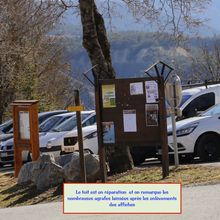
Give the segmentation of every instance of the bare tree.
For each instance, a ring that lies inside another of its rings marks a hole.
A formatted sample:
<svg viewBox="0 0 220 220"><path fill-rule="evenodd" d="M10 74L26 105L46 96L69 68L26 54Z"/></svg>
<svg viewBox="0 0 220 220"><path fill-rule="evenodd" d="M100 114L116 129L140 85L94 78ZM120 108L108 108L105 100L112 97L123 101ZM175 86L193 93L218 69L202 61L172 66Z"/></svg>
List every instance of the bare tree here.
<svg viewBox="0 0 220 220"><path fill-rule="evenodd" d="M206 4L210 2L209 0L197 0L193 1L187 0L121 0L120 3L123 3L132 12L134 17L138 20L142 20L144 19L153 24L156 24L160 31L167 30L172 31L174 38L178 41L182 39L184 28L193 28L201 23L201 19L196 19L193 14L205 8ZM95 0L79 0L77 5L77 1L69 1L61 0L62 4L67 8L72 5L76 8L79 6L83 31L83 44L90 58L92 65L97 65L94 70L95 74L101 78L115 78L115 72L111 61L110 46L106 32L103 16L99 12ZM125 148L118 146L109 150L109 157L110 167L112 172L122 172L132 168L132 164L128 146ZM110 19L111 17L110 9L112 3L116 5L118 1L107 0L101 2L102 6L107 4L107 8Z"/></svg>
<svg viewBox="0 0 220 220"><path fill-rule="evenodd" d="M202 46L199 51L199 53L193 57L192 58L192 67L193 75L192 73L193 79L191 80L195 80L200 81L198 80L219 81L220 79L220 47L219 45L215 43L212 48L210 48L206 45Z"/></svg>
<svg viewBox="0 0 220 220"><path fill-rule="evenodd" d="M3 1L0 1L0 58L0 76L1 80L0 85L0 123L4 113L8 108L11 101L16 98L21 98L25 99L38 98L42 99L41 105L42 109L50 109L54 107L62 107L65 101L58 100L58 96L54 96L54 99L51 99L52 93L58 93L57 89L61 87L61 85L65 86L69 85L67 83L71 81L68 75L65 73L69 71L69 66L64 62L63 55L63 50L58 37L55 37L48 33L58 21L64 10L64 9L58 6L58 0L37 1L33 0L7 0ZM61 77L66 84L65 85L59 82L62 80L53 80ZM48 96L44 96L43 90L48 95ZM59 87L54 84L56 82ZM52 91L51 87L55 88Z"/></svg>

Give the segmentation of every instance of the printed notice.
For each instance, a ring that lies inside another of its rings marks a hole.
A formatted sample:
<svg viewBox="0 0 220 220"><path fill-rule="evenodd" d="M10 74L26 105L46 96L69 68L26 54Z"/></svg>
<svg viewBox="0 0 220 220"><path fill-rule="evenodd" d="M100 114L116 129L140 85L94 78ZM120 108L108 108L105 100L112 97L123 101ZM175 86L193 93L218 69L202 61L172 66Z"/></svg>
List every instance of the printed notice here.
<svg viewBox="0 0 220 220"><path fill-rule="evenodd" d="M147 81L145 82L146 96L146 103L153 103L158 102L158 84L154 81Z"/></svg>
<svg viewBox="0 0 220 220"><path fill-rule="evenodd" d="M103 108L111 108L116 107L115 96L115 85L113 84L109 85L102 85L102 94Z"/></svg>
<svg viewBox="0 0 220 220"><path fill-rule="evenodd" d="M29 112L27 111L19 111L19 129L20 139L29 140L30 138L30 127L29 116Z"/></svg>
<svg viewBox="0 0 220 220"><path fill-rule="evenodd" d="M102 122L103 132L103 143L107 144L108 143L115 143L115 133L114 122Z"/></svg>
<svg viewBox="0 0 220 220"><path fill-rule="evenodd" d="M136 110L123 110L123 118L124 132L137 132L137 127L136 114Z"/></svg>
<svg viewBox="0 0 220 220"><path fill-rule="evenodd" d="M146 126L158 126L158 104L146 104L145 107L145 114L146 122Z"/></svg>
<svg viewBox="0 0 220 220"><path fill-rule="evenodd" d="M143 83L142 82L138 82L136 83L130 83L130 95L139 95L143 94Z"/></svg>
<svg viewBox="0 0 220 220"><path fill-rule="evenodd" d="M182 209L181 205L182 203L182 191L181 184L175 183L164 184L162 183L153 184L145 183L133 183L117 184L113 183L109 184L97 183L88 184L76 183L64 183L63 210L64 214L72 214L97 213L101 214L110 213L149 213L160 214L164 213L175 214L182 214Z"/></svg>

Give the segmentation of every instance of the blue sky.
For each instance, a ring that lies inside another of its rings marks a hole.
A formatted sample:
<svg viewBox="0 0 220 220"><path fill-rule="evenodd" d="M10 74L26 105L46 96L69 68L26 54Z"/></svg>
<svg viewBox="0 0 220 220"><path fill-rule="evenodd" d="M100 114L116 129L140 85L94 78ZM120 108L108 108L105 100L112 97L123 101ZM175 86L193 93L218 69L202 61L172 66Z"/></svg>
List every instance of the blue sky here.
<svg viewBox="0 0 220 220"><path fill-rule="evenodd" d="M202 13L202 18L204 19L208 19L208 21L206 22L204 27L200 28L200 33L205 36L211 36L216 35L214 34L220 35L220 0L212 0L212 2L207 8L207 10ZM112 16L113 19L112 22L114 29L112 30L117 31L134 30L151 31L151 28L143 22L144 23L137 24L129 12L127 11L122 7L119 8L121 15L122 13L122 18ZM73 18L73 16L68 15L67 18L67 23L75 24L75 25L80 23L80 19ZM97 0L98 3L101 0ZM108 24L106 21L106 25L108 26ZM198 15L201 16L201 14Z"/></svg>

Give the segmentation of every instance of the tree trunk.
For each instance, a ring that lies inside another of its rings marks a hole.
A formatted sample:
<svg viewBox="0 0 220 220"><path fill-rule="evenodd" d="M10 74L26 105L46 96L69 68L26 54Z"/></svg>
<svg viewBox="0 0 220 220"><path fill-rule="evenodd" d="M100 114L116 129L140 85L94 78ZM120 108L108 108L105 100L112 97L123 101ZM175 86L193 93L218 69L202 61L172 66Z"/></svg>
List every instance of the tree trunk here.
<svg viewBox="0 0 220 220"><path fill-rule="evenodd" d="M79 0L81 17L81 21L83 29L83 45L85 49L86 49L91 61L93 67L95 64L96 66L93 71L100 79L110 79L115 78L115 73L114 69L112 65L110 49L110 45L108 41L107 35L103 18L101 14L99 13L94 0ZM133 168L133 163L129 149L129 147L123 147L117 146L113 149L113 147L106 149L107 153L107 159L109 163L111 172L112 173L124 172L125 171Z"/></svg>

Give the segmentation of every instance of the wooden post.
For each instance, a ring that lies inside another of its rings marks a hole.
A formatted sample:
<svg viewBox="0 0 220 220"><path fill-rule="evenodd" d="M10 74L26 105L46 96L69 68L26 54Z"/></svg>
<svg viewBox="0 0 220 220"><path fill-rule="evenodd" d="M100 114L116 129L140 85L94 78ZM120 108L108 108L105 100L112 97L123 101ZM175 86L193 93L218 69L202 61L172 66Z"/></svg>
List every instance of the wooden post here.
<svg viewBox="0 0 220 220"><path fill-rule="evenodd" d="M31 123L30 130L30 138L32 156L32 160L35 161L39 158L40 154L39 145L39 132L38 113L38 109L37 102L30 107L30 125Z"/></svg>
<svg viewBox="0 0 220 220"><path fill-rule="evenodd" d="M159 105L160 125L161 141L162 159L162 168L163 178L167 177L169 174L169 159L168 150L167 131L166 112L165 100L164 81L162 76L158 77L159 98Z"/></svg>
<svg viewBox="0 0 220 220"><path fill-rule="evenodd" d="M81 113L80 111L76 111L77 126L78 138L79 151L80 161L80 167L81 181L85 183L87 182L86 175L86 170L84 154L83 143L82 125L81 118ZM75 105L78 106L80 106L79 92L78 90L74 90Z"/></svg>

